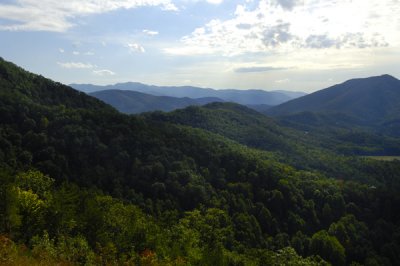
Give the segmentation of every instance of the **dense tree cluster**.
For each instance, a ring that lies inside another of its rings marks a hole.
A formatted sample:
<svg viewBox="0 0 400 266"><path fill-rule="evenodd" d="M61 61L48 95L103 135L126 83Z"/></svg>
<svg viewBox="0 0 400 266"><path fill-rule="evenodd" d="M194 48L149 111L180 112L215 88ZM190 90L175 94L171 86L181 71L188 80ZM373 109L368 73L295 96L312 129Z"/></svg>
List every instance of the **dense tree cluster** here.
<svg viewBox="0 0 400 266"><path fill-rule="evenodd" d="M400 166L397 162L377 162L366 160L342 159L347 171L338 171L341 175L326 176L329 172L317 165L301 171L281 161L277 153L251 149L225 137L205 130L177 124L150 116L132 116L124 115L94 99L61 85L26 72L7 62L0 61L0 257L5 263L24 264L30 263L53 264L57 262L74 264L189 265L329 265L397 265L400 252L399 229L400 199L398 195ZM336 163L339 159L327 155L325 164L333 167L330 158Z"/></svg>
<svg viewBox="0 0 400 266"><path fill-rule="evenodd" d="M382 135L378 135L361 129L355 126L348 128L336 124L340 115L332 116L309 113L305 113L295 116L298 120L293 119L296 123L287 122L288 118L284 117L276 121L244 106L233 103L212 103L201 107L194 106L168 113L156 112L146 114L151 120L164 121L204 129L236 141L244 145L273 153L273 157L281 162L303 170L316 170L332 177L350 179L374 184L378 179L382 182L382 173L376 173L375 171L365 170L365 162L357 156L374 155L400 155L400 139ZM301 123L303 115L308 122ZM316 121L310 125L310 121ZM384 167L393 167L388 165Z"/></svg>

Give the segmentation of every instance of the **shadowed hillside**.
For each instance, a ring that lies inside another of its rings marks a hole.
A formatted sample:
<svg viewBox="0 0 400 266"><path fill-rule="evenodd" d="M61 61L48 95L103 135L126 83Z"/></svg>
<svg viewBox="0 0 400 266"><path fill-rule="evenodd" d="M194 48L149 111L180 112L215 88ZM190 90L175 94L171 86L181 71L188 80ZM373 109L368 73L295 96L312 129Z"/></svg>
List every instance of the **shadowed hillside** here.
<svg viewBox="0 0 400 266"><path fill-rule="evenodd" d="M312 125L314 121L307 119L307 113L314 113L332 117L324 123L327 125L334 123L347 127L356 126L366 127L385 134L398 135L400 127L400 81L392 76L386 75L381 76L350 80L345 82L290 101L268 109L265 113L270 115L282 117L286 120L295 123L299 121L303 124L308 124Z"/></svg>

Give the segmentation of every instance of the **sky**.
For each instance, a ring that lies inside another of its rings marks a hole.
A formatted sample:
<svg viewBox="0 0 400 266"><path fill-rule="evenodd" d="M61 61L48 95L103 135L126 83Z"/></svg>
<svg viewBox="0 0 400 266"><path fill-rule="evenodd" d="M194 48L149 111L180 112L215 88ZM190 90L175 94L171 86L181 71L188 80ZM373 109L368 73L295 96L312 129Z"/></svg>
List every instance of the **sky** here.
<svg viewBox="0 0 400 266"><path fill-rule="evenodd" d="M88 83L101 85L132 81L155 85L181 86L185 85L223 89L229 88L244 89L286 90L312 92L350 79L388 74L400 79L400 0L242 0L65 0L0 0L0 56L30 71L66 84L77 83Z"/></svg>

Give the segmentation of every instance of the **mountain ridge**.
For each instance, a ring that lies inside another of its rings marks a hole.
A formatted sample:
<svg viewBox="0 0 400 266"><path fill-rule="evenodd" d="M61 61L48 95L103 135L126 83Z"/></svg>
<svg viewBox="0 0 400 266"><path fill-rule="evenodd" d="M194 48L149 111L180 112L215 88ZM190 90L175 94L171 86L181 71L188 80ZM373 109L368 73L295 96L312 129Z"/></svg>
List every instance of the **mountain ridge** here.
<svg viewBox="0 0 400 266"><path fill-rule="evenodd" d="M88 93L96 91L113 89L126 90L130 90L150 94L157 96L186 97L193 98L216 97L226 101L230 101L245 105L257 105L261 104L272 105L276 105L285 102L305 93L299 92L279 91L249 90L223 89L219 90L208 88L202 88L190 86L160 86L148 85L137 82L128 82L126 83L119 83L112 85L100 86L89 84L70 84L71 87Z"/></svg>
<svg viewBox="0 0 400 266"><path fill-rule="evenodd" d="M299 118L307 125L306 113L310 113L320 114L324 116L335 116L338 124L346 124L349 118L354 122L348 126L359 126L386 134L397 135L400 129L400 81L392 76L386 74L384 75L353 79L332 86L307 95L267 109L264 113L270 115L282 118L296 123ZM343 119L339 118L343 115Z"/></svg>
<svg viewBox="0 0 400 266"><path fill-rule="evenodd" d="M377 100L374 98L370 99L371 95L365 95L369 92L374 92L376 97L376 90L387 90L386 85L390 85L390 91L397 88L400 95L400 81L392 76L386 74L383 75L365 78L358 78L349 80L315 92L287 102L271 108L267 113L274 115L284 115L307 111L335 111L339 112L344 110L338 106L343 106L347 111L352 105L354 108L354 102L367 101ZM358 114L358 110L352 112Z"/></svg>
<svg viewBox="0 0 400 266"><path fill-rule="evenodd" d="M221 102L224 100L214 97L194 98L184 97L180 98L168 96L155 96L150 94L126 90L115 90L105 90L89 93L90 96L93 96L109 104L121 112L129 114L135 114L152 111L164 111L166 112L192 105L203 105L212 102Z"/></svg>

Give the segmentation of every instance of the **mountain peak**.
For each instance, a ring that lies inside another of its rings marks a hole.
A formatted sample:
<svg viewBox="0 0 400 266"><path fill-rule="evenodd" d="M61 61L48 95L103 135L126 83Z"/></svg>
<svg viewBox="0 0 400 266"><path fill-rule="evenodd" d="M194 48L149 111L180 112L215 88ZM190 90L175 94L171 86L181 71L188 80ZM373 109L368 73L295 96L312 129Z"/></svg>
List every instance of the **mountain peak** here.
<svg viewBox="0 0 400 266"><path fill-rule="evenodd" d="M364 121L376 121L391 117L397 117L397 113L400 108L400 80L388 74L366 78L352 79L347 81L313 93L303 97L293 100L270 109L268 113L274 115L287 115L306 111L310 112L339 113L344 113L348 115L356 117Z"/></svg>
<svg viewBox="0 0 400 266"><path fill-rule="evenodd" d="M374 82L391 81L398 82L399 80L393 76L388 74L383 74L378 76L374 76L363 78L357 78L348 80L341 84L353 83L366 82Z"/></svg>
<svg viewBox="0 0 400 266"><path fill-rule="evenodd" d="M399 80L393 76L392 76L388 74L383 74L377 77L384 78L392 79Z"/></svg>

